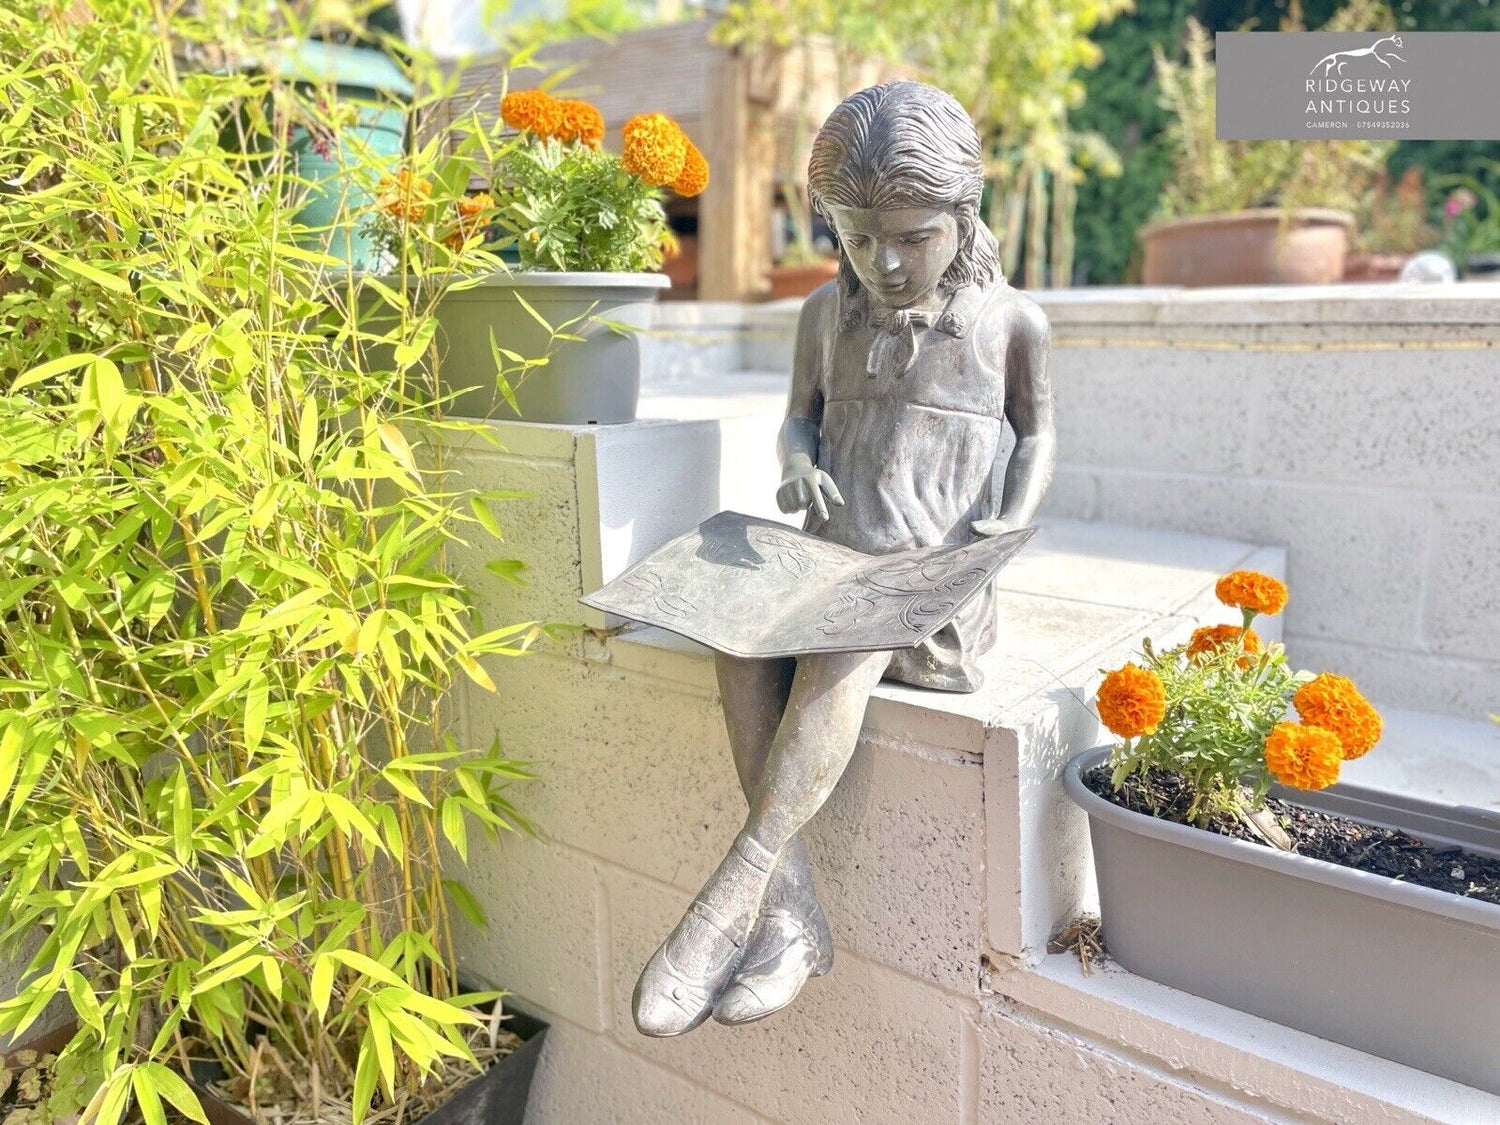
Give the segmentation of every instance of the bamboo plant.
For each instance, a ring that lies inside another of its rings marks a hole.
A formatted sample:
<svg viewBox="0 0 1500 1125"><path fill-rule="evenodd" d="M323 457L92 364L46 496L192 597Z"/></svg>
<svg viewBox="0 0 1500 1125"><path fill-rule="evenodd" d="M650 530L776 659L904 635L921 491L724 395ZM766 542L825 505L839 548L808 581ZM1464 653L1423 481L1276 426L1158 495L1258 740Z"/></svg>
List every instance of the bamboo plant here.
<svg viewBox="0 0 1500 1125"><path fill-rule="evenodd" d="M205 1120L181 1073L190 1059L209 1055L242 1077L272 1054L363 1116L375 1106L390 1120L414 1119L431 1099L427 1077L449 1058L472 1059L466 1033L477 1020L455 979L451 910L478 911L440 860L466 856L468 832L518 823L504 790L526 772L494 746L469 747L454 732L450 694L459 678L493 691L500 658L523 652L536 627L483 622L445 562L452 544L496 542L495 497L469 491L447 469L442 450L478 427L442 418L432 308L450 278L494 265L475 245L444 246L443 220L467 184L468 167L436 138L406 157L437 186L411 233L410 283L356 285L296 222L301 184L287 158L290 123L318 115L332 133L341 119L334 91L309 92L221 62L262 49L258 32L202 3L180 8L157 0L15 0L0 14L0 509L0 935L9 954L33 948L15 997L0 1002L0 1031L23 1035L62 993L78 1017L46 1115L111 1125L132 1112L157 1125L168 1108ZM306 32L283 5L277 35ZM371 192L383 168L350 167Z"/></svg>

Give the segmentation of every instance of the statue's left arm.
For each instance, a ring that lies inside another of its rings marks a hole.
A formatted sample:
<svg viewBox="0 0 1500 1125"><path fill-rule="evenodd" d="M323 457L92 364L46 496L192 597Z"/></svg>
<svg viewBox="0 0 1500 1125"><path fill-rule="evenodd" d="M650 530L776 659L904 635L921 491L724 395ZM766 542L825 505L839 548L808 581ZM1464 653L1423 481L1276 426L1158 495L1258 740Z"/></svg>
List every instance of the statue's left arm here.
<svg viewBox="0 0 1500 1125"><path fill-rule="evenodd" d="M1056 438L1051 384L1048 368L1051 333L1045 313L1029 298L1018 293L1006 310L1008 322L1005 338L1005 418L1014 431L1016 441L1005 470L1001 507L994 518L974 522L973 530L981 535L992 535L1031 525L1051 480L1056 463Z"/></svg>

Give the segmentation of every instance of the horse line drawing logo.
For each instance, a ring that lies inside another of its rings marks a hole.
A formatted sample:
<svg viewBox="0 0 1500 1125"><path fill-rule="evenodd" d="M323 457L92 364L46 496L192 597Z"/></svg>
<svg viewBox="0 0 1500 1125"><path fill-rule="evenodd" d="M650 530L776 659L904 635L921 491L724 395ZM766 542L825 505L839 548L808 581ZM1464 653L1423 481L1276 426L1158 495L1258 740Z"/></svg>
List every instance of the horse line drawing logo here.
<svg viewBox="0 0 1500 1125"><path fill-rule="evenodd" d="M1401 36L1393 34L1379 39L1368 47L1333 52L1326 55L1314 65L1308 74L1317 74L1321 68L1323 78L1333 74L1342 75L1344 67L1353 60L1372 58L1390 69L1394 69L1389 60L1405 62L1404 57L1387 47L1387 53L1382 55L1380 51L1382 44L1390 44L1397 48L1404 46Z"/></svg>

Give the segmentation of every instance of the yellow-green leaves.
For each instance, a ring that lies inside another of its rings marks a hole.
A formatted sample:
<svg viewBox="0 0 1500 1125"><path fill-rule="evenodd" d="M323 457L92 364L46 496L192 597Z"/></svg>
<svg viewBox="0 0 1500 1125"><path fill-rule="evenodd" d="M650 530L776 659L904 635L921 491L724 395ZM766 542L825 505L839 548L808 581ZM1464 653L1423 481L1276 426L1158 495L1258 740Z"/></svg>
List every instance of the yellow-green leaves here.
<svg viewBox="0 0 1500 1125"><path fill-rule="evenodd" d="M243 1064L249 1012L284 1058L320 1059L322 1076L355 1103L384 1086L408 1097L467 1017L422 989L454 985L436 843L465 851L472 828L519 824L491 754L444 738L455 716L449 690L464 676L494 687L479 661L524 647L526 632L476 643L479 615L447 557L451 544L499 534L507 496L486 495L477 514L469 485L435 447L484 430L438 416L434 307L445 281L355 281L304 219L293 154L276 143L286 116L334 127L349 107L330 89L325 102L263 73L180 72L170 53L202 33L210 43L241 42L245 27L215 25L230 9L208 4L178 27L156 26L164 7L123 0L91 0L91 31L51 18L48 5L0 3L0 56L17 62L0 76L0 166L11 171L0 201L0 621L0 914L9 932L41 935L34 973L0 1007L0 1034L28 1027L65 991L82 1028L73 1052L98 1079L84 1118L91 1123L201 1116L173 1067L188 1034L232 1068ZM450 208L473 168L434 141L412 157L445 166L434 204ZM377 181L379 156L366 150L349 183ZM339 222L364 222L355 190Z"/></svg>

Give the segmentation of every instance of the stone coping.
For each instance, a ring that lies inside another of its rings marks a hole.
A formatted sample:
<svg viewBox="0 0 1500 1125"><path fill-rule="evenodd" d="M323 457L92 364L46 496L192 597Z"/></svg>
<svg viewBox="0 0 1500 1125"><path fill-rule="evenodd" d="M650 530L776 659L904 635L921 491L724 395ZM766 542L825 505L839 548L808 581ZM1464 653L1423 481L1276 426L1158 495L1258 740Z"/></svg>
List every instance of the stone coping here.
<svg viewBox="0 0 1500 1125"><path fill-rule="evenodd" d="M1500 1097L1384 1059L1326 1041L1141 978L1107 961L1086 975L1073 953L1048 955L1040 964L1024 967L1004 957L991 960L985 979L990 1004L1020 1005L1133 1056L1161 1060L1233 1095L1266 1105L1272 1112L1292 1110L1298 1120L1396 1125L1491 1125L1500 1119Z"/></svg>
<svg viewBox="0 0 1500 1125"><path fill-rule="evenodd" d="M1500 282L1465 282L1445 285L1386 283L1357 283L1316 286L1245 286L1198 288L1156 287L1083 287L1031 291L1031 295L1047 312L1055 327L1079 325L1290 326L1378 325L1383 326L1500 326ZM794 324L802 302L799 298L761 304L663 302L655 312L655 323L664 328L687 328L695 325L742 326L751 333L784 331Z"/></svg>

